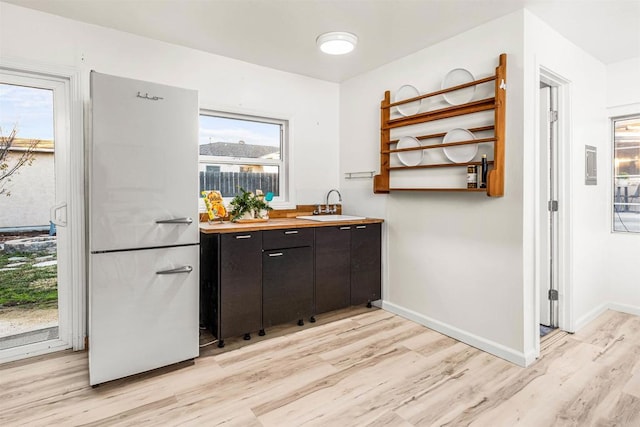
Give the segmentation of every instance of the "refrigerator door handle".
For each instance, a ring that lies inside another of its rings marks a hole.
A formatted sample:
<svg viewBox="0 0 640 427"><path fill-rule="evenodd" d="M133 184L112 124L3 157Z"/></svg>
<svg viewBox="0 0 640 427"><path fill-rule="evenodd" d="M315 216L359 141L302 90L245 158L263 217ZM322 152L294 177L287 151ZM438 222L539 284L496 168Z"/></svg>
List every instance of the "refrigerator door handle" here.
<svg viewBox="0 0 640 427"><path fill-rule="evenodd" d="M189 217L183 217L181 218L176 218L160 220L155 220L156 224L189 224L193 223L193 219Z"/></svg>
<svg viewBox="0 0 640 427"><path fill-rule="evenodd" d="M187 266L184 266L172 269L166 270L157 271L156 274L160 275L171 274L190 273L193 271L193 267L189 265L185 265Z"/></svg>

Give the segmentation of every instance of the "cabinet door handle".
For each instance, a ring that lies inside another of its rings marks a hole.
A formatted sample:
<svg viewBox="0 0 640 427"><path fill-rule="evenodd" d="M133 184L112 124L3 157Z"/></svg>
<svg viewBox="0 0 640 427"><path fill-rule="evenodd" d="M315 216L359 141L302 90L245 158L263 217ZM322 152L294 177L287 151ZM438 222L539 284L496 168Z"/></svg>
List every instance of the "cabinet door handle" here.
<svg viewBox="0 0 640 427"><path fill-rule="evenodd" d="M251 235L239 235L234 237L237 239L247 239L251 238Z"/></svg>
<svg viewBox="0 0 640 427"><path fill-rule="evenodd" d="M355 227L358 229L366 229L367 226L365 225L360 225Z"/></svg>
<svg viewBox="0 0 640 427"><path fill-rule="evenodd" d="M340 227L340 230L349 230L352 228L349 226L343 226L345 227Z"/></svg>
<svg viewBox="0 0 640 427"><path fill-rule="evenodd" d="M267 256L272 257L276 257L283 256L283 253L281 252L279 253L271 253Z"/></svg>
<svg viewBox="0 0 640 427"><path fill-rule="evenodd" d="M292 230L294 231L285 231L284 233L285 235L298 234L298 231L296 230Z"/></svg>
<svg viewBox="0 0 640 427"><path fill-rule="evenodd" d="M157 271L156 274L161 275L171 274L190 273L193 271L193 267L188 265L184 266L172 269L166 270Z"/></svg>

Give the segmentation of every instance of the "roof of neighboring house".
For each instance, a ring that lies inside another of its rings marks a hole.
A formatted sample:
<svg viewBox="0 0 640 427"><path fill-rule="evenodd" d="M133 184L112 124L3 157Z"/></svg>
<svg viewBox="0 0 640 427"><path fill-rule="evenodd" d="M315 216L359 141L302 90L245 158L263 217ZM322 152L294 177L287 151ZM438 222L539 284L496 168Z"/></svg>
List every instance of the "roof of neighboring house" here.
<svg viewBox="0 0 640 427"><path fill-rule="evenodd" d="M270 146L249 144L247 144L242 141L237 143L217 142L199 145L200 155L246 158L265 158L272 154L279 152L279 148Z"/></svg>
<svg viewBox="0 0 640 427"><path fill-rule="evenodd" d="M34 139L20 138L15 137L13 141L10 150L15 151L24 151L30 147L33 140ZM33 151L36 152L54 152L54 140L39 140Z"/></svg>

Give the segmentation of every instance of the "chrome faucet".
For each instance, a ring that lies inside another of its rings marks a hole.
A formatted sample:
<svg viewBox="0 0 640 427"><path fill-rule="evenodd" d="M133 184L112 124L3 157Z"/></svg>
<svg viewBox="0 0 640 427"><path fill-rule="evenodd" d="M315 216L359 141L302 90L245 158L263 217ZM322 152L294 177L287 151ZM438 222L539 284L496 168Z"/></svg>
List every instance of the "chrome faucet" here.
<svg viewBox="0 0 640 427"><path fill-rule="evenodd" d="M336 192L338 195L338 202L342 202L341 193L336 189L332 189L327 193L325 205L326 204L325 212L327 213L334 214L337 212L337 208L335 204L334 204L332 208L330 208L329 203L329 198L332 192Z"/></svg>
<svg viewBox="0 0 640 427"><path fill-rule="evenodd" d="M340 192L336 189L331 189L327 194L324 209L321 204L318 204L316 208L313 213L315 215L326 213L327 214L335 214L337 211L337 207L335 203L331 208L329 202L329 198L332 192L336 192L339 198L338 202L342 202L342 198Z"/></svg>
<svg viewBox="0 0 640 427"><path fill-rule="evenodd" d="M342 202L342 200L340 192L336 189L331 189L327 194L326 199L326 203L327 209L329 206L329 198L332 192L336 192L338 194L339 200L337 201Z"/></svg>

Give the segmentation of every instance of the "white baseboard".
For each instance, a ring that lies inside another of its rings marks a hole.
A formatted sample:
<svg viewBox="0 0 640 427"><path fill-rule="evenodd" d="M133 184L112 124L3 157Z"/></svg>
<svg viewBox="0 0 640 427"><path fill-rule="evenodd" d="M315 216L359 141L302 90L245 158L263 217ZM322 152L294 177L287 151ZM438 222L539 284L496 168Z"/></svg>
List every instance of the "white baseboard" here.
<svg viewBox="0 0 640 427"><path fill-rule="evenodd" d="M385 310L420 324L464 343L501 358L520 366L524 367L535 361L535 354L526 354L516 351L501 344L489 340L420 314L413 311L389 302L383 301L381 307Z"/></svg>
<svg viewBox="0 0 640 427"><path fill-rule="evenodd" d="M626 313L638 316L640 316L640 307L623 304L615 303L609 303L608 308L615 311Z"/></svg>
<svg viewBox="0 0 640 427"><path fill-rule="evenodd" d="M616 311L630 314L640 316L640 307L617 303L611 302L606 302L598 306L583 316L576 320L575 325L575 331L578 331L589 323L594 320L603 313L607 310L612 310Z"/></svg>
<svg viewBox="0 0 640 427"><path fill-rule="evenodd" d="M603 303L598 306L589 312L574 321L574 331L568 331L571 332L577 332L589 323L594 320L608 309L608 303Z"/></svg>

